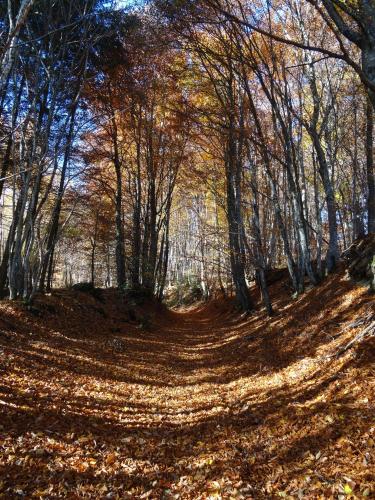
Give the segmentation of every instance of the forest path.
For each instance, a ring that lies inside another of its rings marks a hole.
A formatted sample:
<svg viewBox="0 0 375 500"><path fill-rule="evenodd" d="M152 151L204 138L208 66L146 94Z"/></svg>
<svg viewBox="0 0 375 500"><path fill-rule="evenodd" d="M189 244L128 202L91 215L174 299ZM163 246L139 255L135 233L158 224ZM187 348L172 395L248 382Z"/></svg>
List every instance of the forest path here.
<svg viewBox="0 0 375 500"><path fill-rule="evenodd" d="M371 399L374 389L373 369L367 358L362 358L361 374L348 356L332 361L323 356L338 343L320 332L345 319L369 303L361 292L334 295L329 287L293 305L279 304L285 311L268 320L262 313L243 319L222 304L212 304L199 310L184 312L166 312L155 317L150 331L132 330L113 317L111 329L103 330L107 320L82 330L36 329L29 323L17 323L19 334L11 341L0 339L2 353L0 395L0 497L55 498L187 498L272 498L289 494L292 498L335 498L343 488L373 488L374 480L370 473L372 456L362 447L371 446L371 423L374 414ZM326 292L334 309L320 310ZM350 449L354 441L359 452ZM306 321L308 303L310 319Z"/></svg>

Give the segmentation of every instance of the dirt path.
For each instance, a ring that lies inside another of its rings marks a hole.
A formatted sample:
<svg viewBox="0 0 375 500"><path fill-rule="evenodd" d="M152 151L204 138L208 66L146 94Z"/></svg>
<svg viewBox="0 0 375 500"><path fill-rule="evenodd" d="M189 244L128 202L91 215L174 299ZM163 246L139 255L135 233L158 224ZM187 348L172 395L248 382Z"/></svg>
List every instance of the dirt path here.
<svg viewBox="0 0 375 500"><path fill-rule="evenodd" d="M373 366L368 358L368 349L359 355L361 367L347 356L333 362L325 357L338 341L328 339L320 331L358 305L359 298L363 307L368 307L368 300L359 293L355 296L348 287L348 304L336 309L333 315L325 311L324 319L308 322L297 315L278 314L270 321L260 315L244 319L219 305L185 313L168 313L156 317L151 331L130 330L113 312L111 332L102 330L109 320L98 320L96 327L77 332L76 328L36 328L37 323L19 318L14 327L18 334L10 340L10 336L1 337L0 430L0 490L2 498L31 497L108 498L279 498L344 498L354 494L371 496L374 492L374 449ZM306 305L302 300L297 306L301 315Z"/></svg>

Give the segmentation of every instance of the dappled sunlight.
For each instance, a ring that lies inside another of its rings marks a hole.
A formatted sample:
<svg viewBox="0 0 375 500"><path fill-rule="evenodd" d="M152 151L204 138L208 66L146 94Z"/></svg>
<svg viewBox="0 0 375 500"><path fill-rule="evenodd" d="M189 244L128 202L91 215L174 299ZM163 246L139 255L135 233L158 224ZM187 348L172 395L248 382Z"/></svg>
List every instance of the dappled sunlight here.
<svg viewBox="0 0 375 500"><path fill-rule="evenodd" d="M112 334L104 319L91 318L93 299L82 296L78 315L73 307L67 331L62 327L60 313L44 317L43 328L39 329L40 321L15 307L10 314L6 305L8 333L12 320L14 335L0 336L1 348L6 355L1 364L0 409L2 416L0 427L2 453L0 467L3 488L16 488L28 495L51 496L69 490L79 496L91 491L115 494L122 498L138 498L151 489L153 499L177 492L184 498L196 498L215 490L225 497L246 498L267 498L275 493L304 491L312 497L319 491L328 497L339 492L348 477L362 490L372 484L370 471L374 449L373 366L366 361L375 347L369 345L352 360L352 351L336 359L331 355L353 335L350 329L342 333L345 323L372 304L365 290L348 285L338 290L340 275L327 281L322 290L326 295L324 315L319 291L311 290L288 307L287 299L280 297L276 286L273 293L281 302L275 317L253 316L243 320L233 312L224 321L219 315L221 303L194 311L156 313L153 327L145 333L129 323L122 333ZM112 298L106 306L115 326L121 307ZM119 338L126 344L123 352L110 351L109 338ZM50 299L58 310L64 310L71 298L58 296ZM82 336L75 329L85 319L85 331ZM306 300L311 304L308 316L305 310ZM90 306L86 317L84 303Z"/></svg>

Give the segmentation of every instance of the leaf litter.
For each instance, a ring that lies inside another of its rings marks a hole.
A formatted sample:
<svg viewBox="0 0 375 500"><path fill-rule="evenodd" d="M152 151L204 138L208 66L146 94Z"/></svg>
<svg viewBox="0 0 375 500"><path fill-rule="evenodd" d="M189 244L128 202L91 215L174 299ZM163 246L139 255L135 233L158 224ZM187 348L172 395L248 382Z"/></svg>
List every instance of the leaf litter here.
<svg viewBox="0 0 375 500"><path fill-rule="evenodd" d="M0 332L0 498L139 498L162 499L375 498L375 480L374 337L369 337L335 357L358 333L362 318L374 310L373 297L338 274L292 302L286 296L283 282L273 285L272 294L277 313L269 319L262 310L245 319L238 315L230 301L217 300L197 308L184 311L170 311L150 303L141 309L153 317L151 329L145 331L124 316L124 301L113 291L105 291L105 314L98 310L95 299L79 292L58 291L50 296L38 298L36 305L44 314L35 316L19 304L1 303ZM121 350L111 348L121 343Z"/></svg>

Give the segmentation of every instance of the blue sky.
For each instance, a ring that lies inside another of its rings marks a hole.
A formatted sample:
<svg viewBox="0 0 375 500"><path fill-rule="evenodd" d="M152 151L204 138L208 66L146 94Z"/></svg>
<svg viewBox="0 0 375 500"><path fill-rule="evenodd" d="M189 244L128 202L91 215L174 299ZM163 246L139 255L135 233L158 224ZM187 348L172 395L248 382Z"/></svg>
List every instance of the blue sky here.
<svg viewBox="0 0 375 500"><path fill-rule="evenodd" d="M134 4L136 2L133 0L117 0L117 4L119 8L121 8L128 7Z"/></svg>

